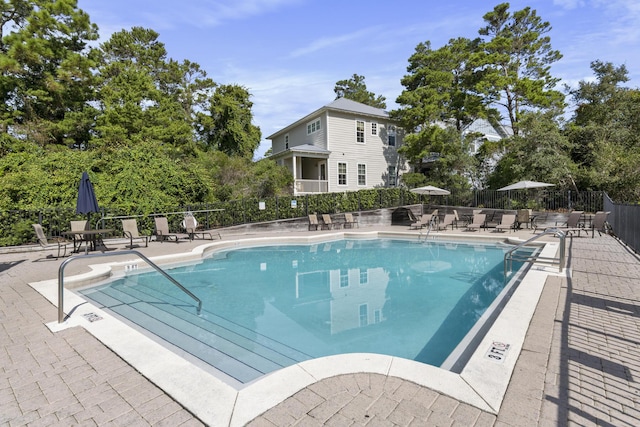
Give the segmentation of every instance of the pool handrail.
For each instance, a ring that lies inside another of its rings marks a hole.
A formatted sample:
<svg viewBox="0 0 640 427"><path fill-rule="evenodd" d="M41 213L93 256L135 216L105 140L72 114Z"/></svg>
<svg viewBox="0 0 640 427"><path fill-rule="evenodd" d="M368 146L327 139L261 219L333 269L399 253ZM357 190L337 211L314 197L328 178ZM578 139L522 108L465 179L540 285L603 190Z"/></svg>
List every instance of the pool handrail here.
<svg viewBox="0 0 640 427"><path fill-rule="evenodd" d="M202 307L202 301L196 296L165 271L154 263L151 260L141 253L135 250L126 250L112 253L88 254L80 256L71 257L62 262L59 268L58 275L58 323L64 323L64 270L66 266L74 260L99 257L116 256L127 255L131 254L136 255L142 259L146 263L161 274L190 297L198 303L197 314L200 315Z"/></svg>
<svg viewBox="0 0 640 427"><path fill-rule="evenodd" d="M519 244L505 253L504 258L504 271L505 279L508 275L508 272L512 272L512 264L514 256L514 252L539 238L549 234L553 234L560 239L560 252L558 258L542 257L538 255L519 258L516 260L527 262L550 262L552 265L558 262L559 272L562 272L565 265L565 245L566 233L558 228L549 228L543 232L532 237L526 241Z"/></svg>

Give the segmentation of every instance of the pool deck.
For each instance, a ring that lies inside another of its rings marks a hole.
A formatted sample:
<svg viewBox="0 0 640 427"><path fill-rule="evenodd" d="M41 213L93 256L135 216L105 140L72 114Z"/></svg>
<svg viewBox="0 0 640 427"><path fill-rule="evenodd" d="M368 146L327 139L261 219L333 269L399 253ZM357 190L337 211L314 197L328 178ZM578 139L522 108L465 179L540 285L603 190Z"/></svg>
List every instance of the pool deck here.
<svg viewBox="0 0 640 427"><path fill-rule="evenodd" d="M411 382L378 373L363 373L339 375L312 383L251 421L249 426L322 425L417 426L428 425L502 426L557 425L603 425L616 426L640 424L640 303L640 259L611 236L586 236L567 239L569 276L549 276L537 306L499 412L493 414ZM45 325L57 319L57 308L32 288L29 283L55 278L62 260L45 258L51 251L3 252L0 258L0 426L37 425L142 425L195 426L203 423L80 326L54 332ZM150 243L148 248L137 248L145 256L154 257L191 250L204 242ZM70 264L65 274L82 274L95 259ZM530 229L501 235L528 239L531 235ZM302 231L287 234L304 236L328 232ZM241 237L223 232L223 241ZM383 227L387 230L405 230L409 227Z"/></svg>

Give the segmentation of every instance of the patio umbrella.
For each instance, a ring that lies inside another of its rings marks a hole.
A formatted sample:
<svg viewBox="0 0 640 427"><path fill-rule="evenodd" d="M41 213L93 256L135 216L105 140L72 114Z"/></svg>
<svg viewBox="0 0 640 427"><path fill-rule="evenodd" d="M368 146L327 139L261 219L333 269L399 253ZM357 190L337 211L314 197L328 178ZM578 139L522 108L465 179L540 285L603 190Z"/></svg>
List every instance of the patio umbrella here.
<svg viewBox="0 0 640 427"><path fill-rule="evenodd" d="M410 191L417 194L434 195L448 195L451 193L447 190L443 189L433 186L422 186L424 187L420 187L412 189Z"/></svg>
<svg viewBox="0 0 640 427"><path fill-rule="evenodd" d="M533 181L529 181L523 180L525 181L520 181L502 188L501 188L496 191L506 191L524 189L541 188L543 187L554 186L554 184Z"/></svg>
<svg viewBox="0 0 640 427"><path fill-rule="evenodd" d="M524 190L554 186L554 184L540 182L523 180L507 186L501 188L496 191L508 191L509 207L511 207L511 201L510 190L519 190L524 189Z"/></svg>
<svg viewBox="0 0 640 427"><path fill-rule="evenodd" d="M89 221L91 213L100 211L93 187L93 186L86 171L84 171L79 186L76 209L76 213L81 214L87 214L87 218Z"/></svg>
<svg viewBox="0 0 640 427"><path fill-rule="evenodd" d="M429 185L429 186L418 187L410 190L412 192L418 194L431 196L432 195L449 195L450 193L448 190ZM424 208L424 206L422 206L422 211Z"/></svg>

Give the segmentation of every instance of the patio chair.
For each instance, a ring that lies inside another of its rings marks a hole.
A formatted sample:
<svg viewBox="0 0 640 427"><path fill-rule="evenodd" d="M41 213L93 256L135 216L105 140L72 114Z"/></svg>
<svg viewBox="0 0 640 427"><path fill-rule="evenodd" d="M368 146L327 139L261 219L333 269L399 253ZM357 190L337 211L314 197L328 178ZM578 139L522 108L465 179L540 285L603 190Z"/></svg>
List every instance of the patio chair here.
<svg viewBox="0 0 640 427"><path fill-rule="evenodd" d="M450 225L452 230L453 230L455 219L455 215L453 214L445 214L445 215L442 221L438 223L437 228L439 230L446 230Z"/></svg>
<svg viewBox="0 0 640 427"><path fill-rule="evenodd" d="M331 216L328 214L322 214L323 224L322 222L321 228L333 229L334 228L340 225L338 224L333 222Z"/></svg>
<svg viewBox="0 0 640 427"><path fill-rule="evenodd" d="M582 211L572 211L569 216L565 224L553 227L547 227L545 230L552 228L556 228L564 231L570 233L577 232L579 236L582 230L587 231L582 227L580 225L580 220L584 212Z"/></svg>
<svg viewBox="0 0 640 427"><path fill-rule="evenodd" d="M308 227L308 228L310 232L313 226L314 228L314 230L318 230L318 226L320 225L316 214L309 214L308 217L308 222L309 220Z"/></svg>
<svg viewBox="0 0 640 427"><path fill-rule="evenodd" d="M349 228L353 228L355 224L355 226L359 227L358 221L354 219L352 214L350 213L346 213L344 214L345 220L344 226L346 229L347 225Z"/></svg>
<svg viewBox="0 0 640 427"><path fill-rule="evenodd" d="M50 242L47 238L40 224L32 224L36 235L37 240L40 246L44 249L57 249L56 259L60 257L60 252L63 251L62 257L66 256L67 246L74 243L62 238L53 238Z"/></svg>
<svg viewBox="0 0 640 427"><path fill-rule="evenodd" d="M602 235L602 233L607 233L610 227L607 221L607 218L610 212L608 211L598 211L595 215L592 222L591 226L592 234L592 239L595 235L595 231L598 231L599 235Z"/></svg>
<svg viewBox="0 0 640 427"><path fill-rule="evenodd" d="M75 220L70 222L71 232L75 232L72 235L74 246L74 252L78 252L83 242L86 242L86 250L88 250L89 246L92 242L92 237L89 235L80 232L87 230L90 230L90 224L88 220Z"/></svg>
<svg viewBox="0 0 640 427"><path fill-rule="evenodd" d="M429 225L432 219L433 215L431 214L423 214L418 221L415 222L411 224L410 229L421 229Z"/></svg>
<svg viewBox="0 0 640 427"><path fill-rule="evenodd" d="M514 214L503 214L501 221L496 227L496 231L498 231L502 232L507 229L512 230L516 229L516 215Z"/></svg>
<svg viewBox="0 0 640 427"><path fill-rule="evenodd" d="M146 247L148 247L148 242L151 236L143 235L139 232L136 219L121 219L123 231L124 236L130 240L129 248L132 249L134 248L134 240L140 241L144 241Z"/></svg>
<svg viewBox="0 0 640 427"><path fill-rule="evenodd" d="M183 222L183 226L191 241L199 238L204 239L208 237L209 240L213 240L213 232L200 229L198 229L198 224L196 218L190 214L186 214ZM220 240L221 238L220 232L215 232Z"/></svg>
<svg viewBox="0 0 640 427"><path fill-rule="evenodd" d="M486 218L486 214L476 213L473 216L473 220L468 225L467 223L466 229L472 231L478 230L485 225Z"/></svg>
<svg viewBox="0 0 640 427"><path fill-rule="evenodd" d="M156 241L162 242L166 240L175 240L176 243L178 243L178 236L175 234L170 234L169 229L168 222L166 217L154 217L155 225L155 229Z"/></svg>

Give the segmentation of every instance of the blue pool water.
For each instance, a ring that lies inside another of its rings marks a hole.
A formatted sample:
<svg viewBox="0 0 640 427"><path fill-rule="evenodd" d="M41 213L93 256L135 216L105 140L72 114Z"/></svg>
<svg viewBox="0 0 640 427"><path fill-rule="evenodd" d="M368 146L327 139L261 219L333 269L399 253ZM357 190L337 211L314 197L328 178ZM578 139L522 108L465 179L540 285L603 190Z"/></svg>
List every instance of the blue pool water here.
<svg viewBox="0 0 640 427"><path fill-rule="evenodd" d="M202 313L197 317L195 303L157 273L132 274L106 285L85 289L80 292L102 307L107 308L172 343L241 382L250 381L265 373L308 359L341 353L366 352L397 356L439 366L470 330L504 287L503 258L507 247L499 245L374 239L370 240L342 240L319 244L245 248L217 253L196 264L170 269L169 273L204 302Z"/></svg>

